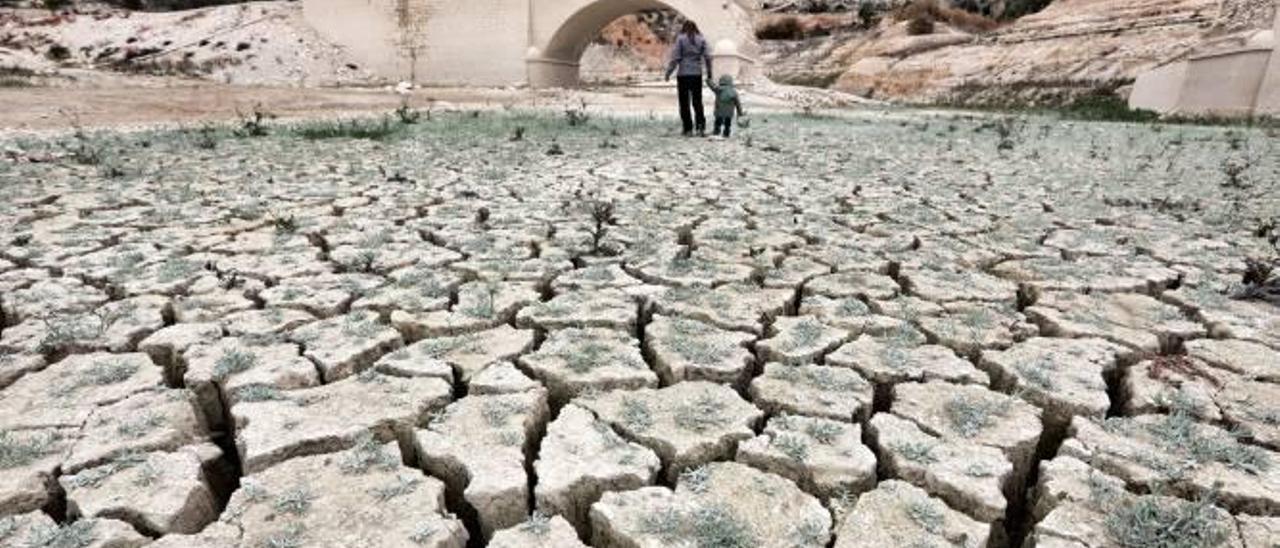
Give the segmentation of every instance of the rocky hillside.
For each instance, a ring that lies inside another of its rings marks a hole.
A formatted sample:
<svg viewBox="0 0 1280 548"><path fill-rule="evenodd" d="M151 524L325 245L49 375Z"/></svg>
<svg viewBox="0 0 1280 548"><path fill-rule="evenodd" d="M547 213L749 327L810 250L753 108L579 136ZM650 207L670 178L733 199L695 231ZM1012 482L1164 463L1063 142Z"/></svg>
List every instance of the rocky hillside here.
<svg viewBox="0 0 1280 548"><path fill-rule="evenodd" d="M1041 12L986 30L968 28L945 20L936 21L929 33L910 28L912 23L887 13L879 24L867 30L850 29L830 36L766 42L766 62L770 75L780 81L823 85L869 97L918 103L1019 104L1059 103L1085 93L1122 89L1147 68L1212 40L1222 44L1238 43L1259 28L1269 28L1275 8L1271 0L1058 0Z"/></svg>

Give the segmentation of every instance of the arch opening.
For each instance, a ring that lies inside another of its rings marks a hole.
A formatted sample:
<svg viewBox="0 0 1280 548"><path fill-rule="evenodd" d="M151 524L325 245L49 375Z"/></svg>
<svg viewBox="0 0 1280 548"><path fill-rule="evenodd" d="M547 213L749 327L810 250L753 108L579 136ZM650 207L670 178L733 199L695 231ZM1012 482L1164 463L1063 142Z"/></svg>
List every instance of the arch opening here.
<svg viewBox="0 0 1280 548"><path fill-rule="evenodd" d="M735 0L589 0L584 5L572 11L537 19L545 28L534 28L531 37L531 46L527 56L528 82L532 87L576 87L583 82L582 59L588 49L607 26L623 17L639 13L671 13L674 19L695 21L713 48L713 57L725 56L726 66L723 72L718 66L716 71L741 76L741 61L754 62L742 53L744 43L754 45L749 13ZM660 66L654 73L659 75L666 62L665 42L675 38L674 31L668 36L657 36L665 39L656 61ZM542 0L535 10L536 14L551 2L564 0ZM586 77L591 78L599 75L588 70Z"/></svg>

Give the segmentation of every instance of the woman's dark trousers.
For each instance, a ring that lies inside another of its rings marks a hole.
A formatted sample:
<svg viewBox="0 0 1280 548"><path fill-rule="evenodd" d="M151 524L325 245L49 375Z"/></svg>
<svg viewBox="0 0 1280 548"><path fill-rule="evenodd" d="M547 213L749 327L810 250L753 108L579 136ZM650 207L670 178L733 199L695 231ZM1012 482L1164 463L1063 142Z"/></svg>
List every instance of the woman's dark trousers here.
<svg viewBox="0 0 1280 548"><path fill-rule="evenodd" d="M700 133L705 133L706 123L702 95L702 76L678 76L677 80L680 111L684 134L690 134L695 130Z"/></svg>

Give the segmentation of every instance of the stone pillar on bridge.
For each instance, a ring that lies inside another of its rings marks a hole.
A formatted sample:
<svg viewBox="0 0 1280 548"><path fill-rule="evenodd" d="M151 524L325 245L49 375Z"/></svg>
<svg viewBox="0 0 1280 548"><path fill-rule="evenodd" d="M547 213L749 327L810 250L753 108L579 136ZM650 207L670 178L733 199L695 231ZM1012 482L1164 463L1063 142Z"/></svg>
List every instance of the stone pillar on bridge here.
<svg viewBox="0 0 1280 548"><path fill-rule="evenodd" d="M1255 114L1273 116L1280 116L1280 8L1278 8L1270 38L1272 51L1266 74L1260 87Z"/></svg>

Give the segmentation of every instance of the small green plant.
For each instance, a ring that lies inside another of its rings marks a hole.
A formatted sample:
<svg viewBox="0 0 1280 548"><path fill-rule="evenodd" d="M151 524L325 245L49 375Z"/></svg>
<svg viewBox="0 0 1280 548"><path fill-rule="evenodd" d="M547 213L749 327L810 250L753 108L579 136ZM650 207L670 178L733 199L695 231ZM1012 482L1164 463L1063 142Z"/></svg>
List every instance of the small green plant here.
<svg viewBox="0 0 1280 548"><path fill-rule="evenodd" d="M64 548L81 548L89 546L98 539L94 521L77 521L65 524L51 526L37 526L32 529L26 541L26 546L35 547Z"/></svg>
<svg viewBox="0 0 1280 548"><path fill-rule="evenodd" d="M1107 533L1118 545L1127 548L1208 548L1222 545L1227 539L1229 517L1215 506L1213 495L1203 497L1194 503L1148 495L1105 511L1106 519L1105 524Z"/></svg>
<svg viewBox="0 0 1280 548"><path fill-rule="evenodd" d="M750 525L728 509L717 505L709 505L695 508L689 516L689 527L698 548L750 548L758 546Z"/></svg>
<svg viewBox="0 0 1280 548"><path fill-rule="evenodd" d="M396 457L383 449L382 445L369 434L363 434L354 447L344 455L339 462L339 468L344 474L353 475L366 474L370 469L391 470L396 469L400 463Z"/></svg>
<svg viewBox="0 0 1280 548"><path fill-rule="evenodd" d="M389 118L385 117L377 121L359 121L361 120L316 122L298 126L292 129L294 134L306 140L352 139L359 140L384 141L388 140L401 134L403 127L392 124Z"/></svg>
<svg viewBox="0 0 1280 548"><path fill-rule="evenodd" d="M307 513L316 497L305 486L295 486L285 491L276 498L274 504L274 509L278 512L288 514L301 516Z"/></svg>
<svg viewBox="0 0 1280 548"><path fill-rule="evenodd" d="M535 510L527 521L520 526L521 530L537 536L544 536L551 532L551 517L539 510Z"/></svg>
<svg viewBox="0 0 1280 548"><path fill-rule="evenodd" d="M709 489L711 480L710 471L704 466L697 467L688 469L680 473L678 480L680 485L686 487L692 492L696 494L703 494Z"/></svg>
<svg viewBox="0 0 1280 548"><path fill-rule="evenodd" d="M135 419L123 421L116 427L116 433L125 438L132 439L140 438L145 436L152 431L164 425L164 419L161 415L153 414L147 414Z"/></svg>
<svg viewBox="0 0 1280 548"><path fill-rule="evenodd" d="M936 535L941 534L944 530L946 522L945 514L937 501L921 498L923 499L912 500L906 503L905 509L908 515L916 524L929 533Z"/></svg>
<svg viewBox="0 0 1280 548"><path fill-rule="evenodd" d="M422 119L423 115L422 113L410 107L407 98L394 112L400 123L406 125L412 125L416 124Z"/></svg>
<svg viewBox="0 0 1280 548"><path fill-rule="evenodd" d="M256 384L240 388L234 393L236 401L245 402L279 401L285 399L283 393L277 388L266 385L258 385Z"/></svg>
<svg viewBox="0 0 1280 548"><path fill-rule="evenodd" d="M370 494L382 502L386 502L410 494L415 491L422 482L420 478L407 477L397 474L395 482L389 485L374 488L370 490Z"/></svg>
<svg viewBox="0 0 1280 548"><path fill-rule="evenodd" d="M900 455L905 459L920 464L933 464L938 462L937 457L931 453L936 445L917 441L913 441L890 445L891 449Z"/></svg>
<svg viewBox="0 0 1280 548"><path fill-rule="evenodd" d="M789 433L781 433L772 437L770 445L791 459L797 462L803 462L807 459L809 452L809 448L807 443L804 438L798 435Z"/></svg>
<svg viewBox="0 0 1280 548"><path fill-rule="evenodd" d="M626 427L637 432L642 432L646 431L654 425L654 419L651 412L644 401L628 397L624 397L621 402L621 420Z"/></svg>
<svg viewBox="0 0 1280 548"><path fill-rule="evenodd" d="M15 468L28 465L44 457L54 451L58 438L51 434L27 434L21 435L8 431L0 431L0 470Z"/></svg>
<svg viewBox="0 0 1280 548"><path fill-rule="evenodd" d="M812 438L820 444L827 445L834 443L836 439L844 433L845 429L843 425L835 422L825 421L819 422L811 422L805 428L805 432Z"/></svg>
<svg viewBox="0 0 1280 548"><path fill-rule="evenodd" d="M439 530L436 524L430 523L423 523L416 525L408 539L416 544L423 545L427 544L435 535Z"/></svg>
<svg viewBox="0 0 1280 548"><path fill-rule="evenodd" d="M683 402L674 411L674 421L677 426L686 430L699 433L724 426L730 420L724 415L725 403L715 397L709 392L704 392L689 402Z"/></svg>
<svg viewBox="0 0 1280 548"><path fill-rule="evenodd" d="M1008 411L1012 404L1012 399L1007 397L1000 401L990 401L967 395L957 395L945 404L944 410L951 425L962 437L972 438L991 425Z"/></svg>
<svg viewBox="0 0 1280 548"><path fill-rule="evenodd" d="M263 110L262 105L257 105L250 114L246 114L236 111L239 118L239 129L234 132L235 136L243 138L252 137L263 137L269 135L270 132L266 121L276 118L276 116Z"/></svg>
<svg viewBox="0 0 1280 548"><path fill-rule="evenodd" d="M216 361L212 373L214 378L221 380L226 379L233 375L246 371L254 367L257 363L257 355L250 352L243 351L239 349L226 349L223 353Z"/></svg>

